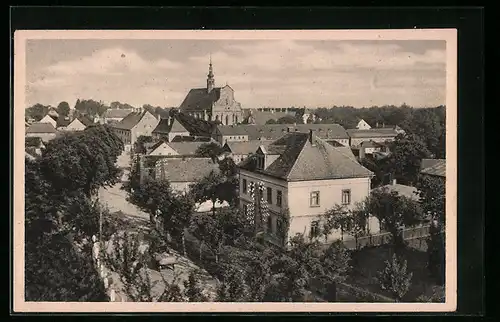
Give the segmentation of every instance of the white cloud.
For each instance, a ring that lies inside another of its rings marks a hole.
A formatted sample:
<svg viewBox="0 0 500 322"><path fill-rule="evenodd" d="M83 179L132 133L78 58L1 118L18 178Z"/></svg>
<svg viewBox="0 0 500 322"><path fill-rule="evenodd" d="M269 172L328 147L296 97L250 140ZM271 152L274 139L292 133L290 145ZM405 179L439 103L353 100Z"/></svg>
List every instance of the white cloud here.
<svg viewBox="0 0 500 322"><path fill-rule="evenodd" d="M368 44L339 42L329 48L316 46L312 42L280 41L262 41L250 43L235 42L211 53L217 86L223 86L226 82L235 89L235 97L245 107L272 106L280 107L291 106L330 106L334 104L356 105L413 103L443 104L445 88L445 50L428 50L420 54L404 51L402 47L394 44ZM147 60L136 51L117 47L96 51L91 55L72 60L63 61L39 70L29 71L28 98L31 104L37 103L56 104L62 100L74 101L78 98L94 98L108 102L117 100L134 105L150 104L165 106L178 106L190 88L205 86L209 54L184 58L183 63L168 59L168 55L156 60Z"/></svg>

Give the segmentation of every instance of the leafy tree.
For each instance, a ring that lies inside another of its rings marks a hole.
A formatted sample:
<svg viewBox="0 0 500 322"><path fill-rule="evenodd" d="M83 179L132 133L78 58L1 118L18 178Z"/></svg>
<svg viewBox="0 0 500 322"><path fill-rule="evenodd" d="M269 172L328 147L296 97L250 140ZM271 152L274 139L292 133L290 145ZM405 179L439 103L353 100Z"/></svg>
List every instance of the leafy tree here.
<svg viewBox="0 0 500 322"><path fill-rule="evenodd" d="M295 124L297 123L297 119L295 117L286 115L282 117L277 120L276 121L277 124Z"/></svg>
<svg viewBox="0 0 500 322"><path fill-rule="evenodd" d="M365 204L367 212L372 214L378 219L382 226L386 228L391 235L393 242L394 249L397 253L405 246L401 229L405 226L412 226L418 223L421 218L421 211L417 202L404 196L400 196L397 192L391 192L386 188L373 191L367 199Z"/></svg>
<svg viewBox="0 0 500 322"><path fill-rule="evenodd" d="M59 115L64 117L69 115L70 111L70 107L68 103L69 102L63 101L59 103L56 109L56 110Z"/></svg>
<svg viewBox="0 0 500 322"><path fill-rule="evenodd" d="M190 193L195 201L200 203L209 200L212 202L212 211L214 215L216 210L215 205L217 201L222 201L227 198L227 194L225 190L225 178L219 173L212 170L209 174L193 184L191 184L189 189Z"/></svg>
<svg viewBox="0 0 500 322"><path fill-rule="evenodd" d="M189 275L188 280L184 282L184 295L190 303L191 302L207 302L208 300L207 296L204 294L200 286L199 285L198 277L196 273L192 271Z"/></svg>
<svg viewBox="0 0 500 322"><path fill-rule="evenodd" d="M209 142L211 143L205 143L199 146L196 151L195 154L201 157L210 157L215 163L218 158L223 152L222 148L219 144L214 142Z"/></svg>
<svg viewBox="0 0 500 322"><path fill-rule="evenodd" d="M48 112L50 108L50 106L48 106L37 103L37 104L27 108L25 111L25 115L32 118L36 121L40 121Z"/></svg>
<svg viewBox="0 0 500 322"><path fill-rule="evenodd" d="M390 292L395 298L397 302L400 302L404 296L408 291L411 285L411 281L414 273L407 272L407 261L399 259L394 253L391 260L385 262L385 268L379 274L378 280L382 289Z"/></svg>
<svg viewBox="0 0 500 322"><path fill-rule="evenodd" d="M409 184L414 184L417 180L420 169L421 161L423 158L427 158L431 155L429 151L422 140L414 134L401 135L401 134L396 137L391 149L390 162L394 175L400 181Z"/></svg>
<svg viewBox="0 0 500 322"><path fill-rule="evenodd" d="M80 113L81 115L85 115L89 117L89 118L93 118L96 116L101 116L105 113L104 112L109 108L101 102L95 101L91 99L87 100L83 100L77 99L77 100L74 107L76 111Z"/></svg>
<svg viewBox="0 0 500 322"><path fill-rule="evenodd" d="M248 287L244 281L245 279L244 272L234 267L228 265L226 268L223 279L217 288L217 301L222 302L247 302L249 298L249 294Z"/></svg>
<svg viewBox="0 0 500 322"><path fill-rule="evenodd" d="M335 241L329 245L327 249L321 254L320 260L324 269L326 279L330 281L339 282L343 282L346 278L351 268L349 264L351 257L349 252L341 241Z"/></svg>
<svg viewBox="0 0 500 322"><path fill-rule="evenodd" d="M138 154L146 154L147 150L146 149L145 144L154 142L153 141L153 137L151 136L146 136L143 135L139 136L134 144L133 151L133 153Z"/></svg>
<svg viewBox="0 0 500 322"><path fill-rule="evenodd" d="M322 233L325 238L325 241L327 241L328 237L334 229L339 230L340 228L341 234L341 240L343 240L344 231L345 232L349 230L351 221L351 217L347 209L339 205L335 205L335 206L328 210L324 215L325 221L324 219ZM311 238L320 237L318 236L311 236Z"/></svg>
<svg viewBox="0 0 500 322"><path fill-rule="evenodd" d="M50 141L46 146L42 154L41 161L42 170L49 181L53 182L56 189L74 191L81 190L88 196L96 194L98 188L112 185L118 182L121 171L116 165L117 158L123 149L123 145L120 140L112 131L109 127L100 125L101 126L90 127L80 132L69 133Z"/></svg>
<svg viewBox="0 0 500 322"><path fill-rule="evenodd" d="M108 301L109 299L105 292L104 285L99 276L92 261L91 252L90 248L85 248L83 253L79 253L66 237L62 234L56 233L46 237L42 240L32 241L30 236L26 234L25 253L25 299L26 301L99 302Z"/></svg>

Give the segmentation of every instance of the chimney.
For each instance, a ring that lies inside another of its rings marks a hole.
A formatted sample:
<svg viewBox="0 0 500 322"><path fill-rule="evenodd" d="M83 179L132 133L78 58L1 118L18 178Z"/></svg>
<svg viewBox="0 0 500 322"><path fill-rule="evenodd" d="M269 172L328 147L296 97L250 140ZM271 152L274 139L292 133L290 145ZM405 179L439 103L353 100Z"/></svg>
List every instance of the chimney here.
<svg viewBox="0 0 500 322"><path fill-rule="evenodd" d="M376 123L376 128L380 127L379 126L378 120Z"/></svg>
<svg viewBox="0 0 500 322"><path fill-rule="evenodd" d="M393 179L392 181L392 185L396 185L397 183L396 179Z"/></svg>

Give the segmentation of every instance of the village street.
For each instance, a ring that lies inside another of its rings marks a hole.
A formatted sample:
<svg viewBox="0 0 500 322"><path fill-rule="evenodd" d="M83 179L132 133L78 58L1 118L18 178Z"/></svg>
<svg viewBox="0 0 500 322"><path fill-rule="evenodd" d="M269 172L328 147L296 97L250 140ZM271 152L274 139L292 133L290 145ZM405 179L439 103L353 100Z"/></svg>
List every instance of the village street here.
<svg viewBox="0 0 500 322"><path fill-rule="evenodd" d="M149 215L139 209L134 205L127 201L127 192L121 189L123 183L119 183L111 187L101 188L99 192L99 199L101 203L107 207L109 211L109 215L128 223L125 227L128 233L140 233L144 235L146 240L149 233ZM177 263L174 270L170 269L163 269L160 271L148 269L153 285L156 284L152 290L154 297L160 296L164 288L162 281L162 274L164 279L170 283L177 277L181 290L184 288L183 281L188 279L190 273L194 271L198 272L198 277L206 292L211 295L215 295L216 280L210 276L207 272L199 267L190 260L172 249L173 254L177 259ZM117 162L121 168L130 166L126 156L122 155ZM122 283L118 283L118 289ZM126 179L125 175L122 180Z"/></svg>

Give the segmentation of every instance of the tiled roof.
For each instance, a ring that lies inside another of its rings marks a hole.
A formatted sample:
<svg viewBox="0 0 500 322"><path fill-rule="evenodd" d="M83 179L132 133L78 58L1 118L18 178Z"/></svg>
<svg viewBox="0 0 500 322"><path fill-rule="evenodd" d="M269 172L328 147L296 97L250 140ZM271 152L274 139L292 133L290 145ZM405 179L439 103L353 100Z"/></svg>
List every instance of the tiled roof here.
<svg viewBox="0 0 500 322"><path fill-rule="evenodd" d="M295 124L297 125L283 124L253 125L247 124L245 125L238 125L234 126L228 125L219 125L217 128L219 132L224 136L237 135L248 135L249 140L256 140L263 138L271 140L275 140L288 133L288 131L295 132L308 133L311 129L315 131L315 136L325 139L348 139L349 137L345 129L340 124Z"/></svg>
<svg viewBox="0 0 500 322"><path fill-rule="evenodd" d="M107 118L124 118L135 110L131 109L107 109L104 114L104 117Z"/></svg>
<svg viewBox="0 0 500 322"><path fill-rule="evenodd" d="M174 128L172 130L168 120L169 119L161 119L158 125L153 131L153 133L164 134L170 133L171 131L176 132L183 132L187 131L191 136L204 137L211 137L211 135L216 126L215 123L198 119L183 113L179 113L173 117L175 121L173 124Z"/></svg>
<svg viewBox="0 0 500 322"><path fill-rule="evenodd" d="M367 169L357 162L349 148L338 148L315 136L313 138L314 145L309 140L309 134L305 133L289 133L268 146L267 150L271 149L275 146L282 146L284 149L280 156L264 170L254 170L251 159L244 161L240 166L244 169L258 172L289 181L298 181L349 178L364 177L372 176L372 172Z"/></svg>
<svg viewBox="0 0 500 322"><path fill-rule="evenodd" d="M446 160L444 159L436 159L436 162L432 165L428 167L422 169L421 172L423 174L431 175L433 176L446 177Z"/></svg>
<svg viewBox="0 0 500 322"><path fill-rule="evenodd" d="M261 145L266 146L272 143L272 141L252 140L251 141L239 142L228 142L224 145L230 150L231 153L238 155L247 155L251 153L255 153L257 150Z"/></svg>
<svg viewBox="0 0 500 322"><path fill-rule="evenodd" d="M418 195L416 194L418 190L414 187L400 184L395 183L397 184L390 184L379 187L372 190L373 191L379 191L386 190L389 192L397 192L399 196L404 196L411 199L415 200L419 200L420 199Z"/></svg>
<svg viewBox="0 0 500 322"><path fill-rule="evenodd" d="M165 172L165 178L171 182L194 182L201 179L206 176L212 171L219 171L218 164L213 162L210 158L163 158L157 162L156 171L161 171L162 166Z"/></svg>
<svg viewBox="0 0 500 322"><path fill-rule="evenodd" d="M170 132L175 132L173 133L180 132L189 132L181 123L176 117L173 122L169 131Z"/></svg>
<svg viewBox="0 0 500 322"><path fill-rule="evenodd" d="M220 88L214 88L209 93L206 88L196 88L190 90L182 103L181 102L180 109L183 110L200 110L198 111L208 110L212 108L212 104L217 101L220 97Z"/></svg>
<svg viewBox="0 0 500 322"><path fill-rule="evenodd" d="M48 123L33 123L26 129L26 133L56 133L57 131L52 124Z"/></svg>
<svg viewBox="0 0 500 322"><path fill-rule="evenodd" d="M205 142L171 142L166 144L179 153L179 155L195 155L195 153L199 146L200 146L207 143Z"/></svg>
<svg viewBox="0 0 500 322"><path fill-rule="evenodd" d="M421 165L420 169L422 170L426 168L428 168L440 162L440 161L444 159L423 159L422 158Z"/></svg>
<svg viewBox="0 0 500 322"><path fill-rule="evenodd" d="M113 127L119 129L130 130L135 126L137 125L144 115L144 114L149 112L143 111L145 112L133 112L129 114L125 117L119 122L115 124L113 124Z"/></svg>
<svg viewBox="0 0 500 322"><path fill-rule="evenodd" d="M77 119L84 125L87 127L95 123L87 117L85 116L79 116Z"/></svg>
<svg viewBox="0 0 500 322"><path fill-rule="evenodd" d="M348 135L352 138L361 138L382 137L394 137L398 135L398 134L394 128L373 128L371 129L366 130L354 129L348 129L347 131Z"/></svg>
<svg viewBox="0 0 500 322"><path fill-rule="evenodd" d="M176 136L170 141L173 142L201 142L206 143L211 142L215 142L212 138L208 137L204 137L186 136Z"/></svg>

